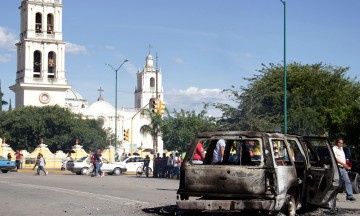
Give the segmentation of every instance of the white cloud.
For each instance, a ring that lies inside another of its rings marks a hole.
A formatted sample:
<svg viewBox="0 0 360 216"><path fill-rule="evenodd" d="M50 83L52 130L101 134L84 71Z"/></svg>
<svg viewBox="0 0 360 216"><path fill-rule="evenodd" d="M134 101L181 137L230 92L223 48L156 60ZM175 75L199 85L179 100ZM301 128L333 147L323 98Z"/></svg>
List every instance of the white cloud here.
<svg viewBox="0 0 360 216"><path fill-rule="evenodd" d="M106 45L105 44L104 49L109 50L115 50L115 47L110 45Z"/></svg>
<svg viewBox="0 0 360 216"><path fill-rule="evenodd" d="M3 63L11 61L11 57L13 57L9 54L2 54L4 55L0 55L0 62Z"/></svg>
<svg viewBox="0 0 360 216"><path fill-rule="evenodd" d="M66 51L67 53L78 54L82 53L85 54L87 53L87 50L85 46L74 44L67 42L66 45Z"/></svg>
<svg viewBox="0 0 360 216"><path fill-rule="evenodd" d="M177 64L183 64L184 62L181 58L177 57L173 58L174 63Z"/></svg>
<svg viewBox="0 0 360 216"><path fill-rule="evenodd" d="M190 87L186 89L173 89L166 93L165 94L164 99L167 107L171 113L175 108L178 112L181 108L182 109L189 111L195 110L197 113L203 110L204 103L211 102L218 102L223 103L232 104L227 94L222 92L222 90L217 88L211 89L202 89L195 87ZM220 116L221 114L218 110L212 109L208 109L208 113L215 116Z"/></svg>
<svg viewBox="0 0 360 216"><path fill-rule="evenodd" d="M17 42L17 38L16 38L15 34L11 33L8 29L5 28L0 26L0 48L9 51L16 51L16 48L15 43Z"/></svg>
<svg viewBox="0 0 360 216"><path fill-rule="evenodd" d="M251 59L252 58L252 54L250 53L245 53L244 56L246 59Z"/></svg>

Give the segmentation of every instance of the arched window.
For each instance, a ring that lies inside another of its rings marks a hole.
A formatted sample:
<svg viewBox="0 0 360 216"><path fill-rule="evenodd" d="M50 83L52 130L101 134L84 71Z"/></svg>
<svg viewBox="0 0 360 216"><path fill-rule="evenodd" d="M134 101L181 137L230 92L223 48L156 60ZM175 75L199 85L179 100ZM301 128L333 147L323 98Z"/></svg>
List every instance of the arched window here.
<svg viewBox="0 0 360 216"><path fill-rule="evenodd" d="M54 32L54 19L53 14L48 14L47 17L47 34L53 34Z"/></svg>
<svg viewBox="0 0 360 216"><path fill-rule="evenodd" d="M35 22L35 32L38 33L42 33L42 14L40 13L36 13Z"/></svg>
<svg viewBox="0 0 360 216"><path fill-rule="evenodd" d="M52 51L48 53L48 78L55 78L56 64L56 53Z"/></svg>
<svg viewBox="0 0 360 216"><path fill-rule="evenodd" d="M37 50L34 53L33 60L34 58L33 65L33 77L38 78L40 78L41 72L40 74L41 70L41 62L42 64L41 59L42 59L41 56L41 52Z"/></svg>
<svg viewBox="0 0 360 216"><path fill-rule="evenodd" d="M150 78L150 87L153 87L151 88L155 87L155 80L152 76L152 78Z"/></svg>

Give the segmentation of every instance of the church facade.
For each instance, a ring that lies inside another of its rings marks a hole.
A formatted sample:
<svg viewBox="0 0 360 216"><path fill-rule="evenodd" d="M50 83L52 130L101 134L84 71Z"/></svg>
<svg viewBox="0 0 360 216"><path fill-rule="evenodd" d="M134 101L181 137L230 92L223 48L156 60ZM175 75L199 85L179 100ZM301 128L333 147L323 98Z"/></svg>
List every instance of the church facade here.
<svg viewBox="0 0 360 216"><path fill-rule="evenodd" d="M104 128L109 128L115 135L115 127L117 130L117 138L118 142L116 148L119 154L124 153L132 153L144 149L153 149L152 139L150 135L142 135L140 132L140 127L145 124L150 124L149 119L141 115L141 110L148 109L150 98L158 98L163 100L162 73L154 64L154 59L150 52L146 57L144 69L137 71L137 85L134 92L135 100L135 107L130 109L120 108L115 113L115 108L109 103L105 101L101 93L102 89L100 88L100 95L98 99L95 103L89 105L87 101L68 84L65 71L65 43L62 38L62 7L63 9L62 0L22 0L20 8L20 39L17 45L17 67L15 84L9 87L15 94L15 108L26 106L37 106L58 105L69 109L73 112L92 119L102 119L104 123ZM163 144L160 136L158 139L158 147L155 151L161 153L163 152ZM130 130L130 141L124 141L124 131ZM117 118L114 117L117 112Z"/></svg>

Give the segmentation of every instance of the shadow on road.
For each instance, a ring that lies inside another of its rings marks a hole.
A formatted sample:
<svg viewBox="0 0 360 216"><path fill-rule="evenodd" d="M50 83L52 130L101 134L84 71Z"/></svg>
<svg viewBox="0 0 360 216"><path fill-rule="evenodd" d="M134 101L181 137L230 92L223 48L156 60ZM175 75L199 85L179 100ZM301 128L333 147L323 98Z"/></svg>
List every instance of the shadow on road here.
<svg viewBox="0 0 360 216"><path fill-rule="evenodd" d="M154 215L169 215L196 216L220 216L247 215L269 215L263 213L263 214L255 212L229 213L220 212L216 213L212 213L190 212L182 212L178 211L176 205L171 205L169 206L163 206L151 208L146 208L142 210L143 212ZM340 208L335 210L337 211L333 212L332 213L329 209L325 209L319 208L318 209L308 212L297 214L299 216L323 216L327 215L346 216L351 216L360 215L360 209L352 209Z"/></svg>

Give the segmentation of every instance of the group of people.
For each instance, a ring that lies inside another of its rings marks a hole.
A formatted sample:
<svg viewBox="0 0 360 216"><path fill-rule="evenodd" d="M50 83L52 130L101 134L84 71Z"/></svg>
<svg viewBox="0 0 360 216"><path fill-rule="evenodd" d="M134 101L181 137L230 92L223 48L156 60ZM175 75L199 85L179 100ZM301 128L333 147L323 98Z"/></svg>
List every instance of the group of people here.
<svg viewBox="0 0 360 216"><path fill-rule="evenodd" d="M21 154L19 150L17 150L14 156L15 156L15 161L17 169L21 169L22 168L22 164L23 154ZM12 158L11 153L8 153L7 158L9 160L13 159Z"/></svg>
<svg viewBox="0 0 360 216"><path fill-rule="evenodd" d="M40 171L43 171L44 173L44 175L48 175L48 171L46 171L44 167L46 164L46 162L44 156L40 153L38 153L33 169L34 171L37 165L37 173L36 171L35 175L40 175Z"/></svg>
<svg viewBox="0 0 360 216"><path fill-rule="evenodd" d="M92 167L93 165L93 172L91 176L94 177L103 177L105 175L104 172L101 171L102 161L102 156L100 152L100 149L97 149L95 152L90 154L91 162Z"/></svg>
<svg viewBox="0 0 360 216"><path fill-rule="evenodd" d="M154 156L153 171L153 177L156 178L172 178L176 175L176 179L179 179L180 173L180 169L182 161L182 157L178 152L174 152L176 153L168 155L167 157L165 153L163 153L163 157L160 157L160 153L159 152L155 158Z"/></svg>

